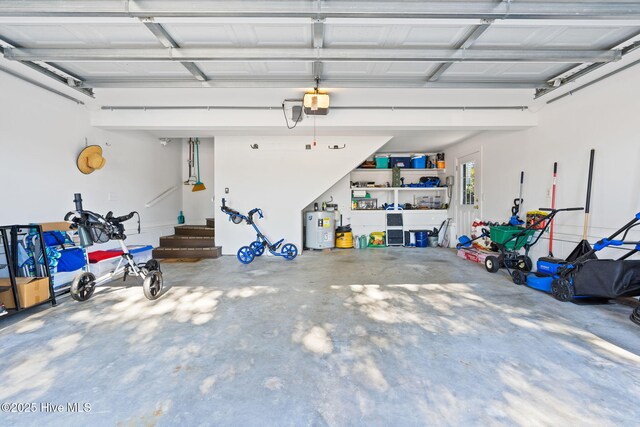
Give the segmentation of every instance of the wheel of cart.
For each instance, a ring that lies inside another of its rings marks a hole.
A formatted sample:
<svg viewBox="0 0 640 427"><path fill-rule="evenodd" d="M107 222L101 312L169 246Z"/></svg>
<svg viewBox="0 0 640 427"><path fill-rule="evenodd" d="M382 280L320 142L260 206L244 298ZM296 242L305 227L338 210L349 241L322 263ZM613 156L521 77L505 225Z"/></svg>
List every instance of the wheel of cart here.
<svg viewBox="0 0 640 427"><path fill-rule="evenodd" d="M514 226L492 226L490 229L490 237L492 241L497 247L499 254L498 256L490 256L485 259L485 266L488 272L496 273L501 268L505 268L512 276L512 270L519 270L525 272L531 271L532 266L532 262L528 255L529 245L532 240L536 230L532 228L526 228ZM525 255L520 254L521 248L525 248Z"/></svg>

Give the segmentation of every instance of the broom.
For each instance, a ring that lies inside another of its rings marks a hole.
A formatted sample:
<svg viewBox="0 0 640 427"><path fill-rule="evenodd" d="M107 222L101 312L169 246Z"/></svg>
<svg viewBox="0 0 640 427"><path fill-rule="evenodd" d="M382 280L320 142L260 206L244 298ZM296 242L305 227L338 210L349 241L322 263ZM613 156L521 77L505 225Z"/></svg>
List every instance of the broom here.
<svg viewBox="0 0 640 427"><path fill-rule="evenodd" d="M202 191L206 189L205 185L201 182L200 178L199 149L199 139L196 138L194 142L196 149L197 172L197 181L194 185L192 189L192 192Z"/></svg>

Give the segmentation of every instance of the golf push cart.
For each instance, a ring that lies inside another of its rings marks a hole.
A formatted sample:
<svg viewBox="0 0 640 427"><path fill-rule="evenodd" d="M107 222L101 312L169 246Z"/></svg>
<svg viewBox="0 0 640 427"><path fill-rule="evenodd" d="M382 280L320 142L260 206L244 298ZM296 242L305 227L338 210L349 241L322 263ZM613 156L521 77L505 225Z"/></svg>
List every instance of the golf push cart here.
<svg viewBox="0 0 640 427"><path fill-rule="evenodd" d="M113 280L124 273L123 281L129 276L133 276L141 278L143 282L143 291L146 298L153 301L163 294L163 279L158 260L153 259L141 264L136 264L124 241L126 237L122 223L131 219L134 215L138 215L138 233L140 229L140 215L136 212L132 212L127 215L114 217L112 211L103 216L83 209L81 195L76 193L74 199L76 210L66 214L65 221L72 221L71 228L78 230L82 246L86 247L96 243L105 243L111 240L117 240L123 253L115 269L97 278L90 272L84 272L75 278L71 285L70 294L77 301L87 301L93 294L96 286L102 285Z"/></svg>
<svg viewBox="0 0 640 427"><path fill-rule="evenodd" d="M230 221L237 225L244 221L248 225L252 225L257 234L256 239L247 246L242 246L237 253L237 259L244 264L248 264L252 262L256 256L261 256L264 252L266 247L272 255L282 257L286 260L293 260L298 255L298 249L294 244L290 243L282 245L285 239L281 239L275 243L271 243L269 239L264 235L254 221L253 216L258 213L259 218L263 218L262 210L258 208L254 208L245 215L227 206L226 206L226 198L222 198L221 211L228 215Z"/></svg>

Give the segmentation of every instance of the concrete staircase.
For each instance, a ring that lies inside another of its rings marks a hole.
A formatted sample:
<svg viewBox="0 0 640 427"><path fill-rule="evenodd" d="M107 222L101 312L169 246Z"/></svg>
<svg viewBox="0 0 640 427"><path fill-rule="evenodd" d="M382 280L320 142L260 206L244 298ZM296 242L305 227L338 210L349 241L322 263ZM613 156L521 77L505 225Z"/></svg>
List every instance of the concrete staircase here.
<svg viewBox="0 0 640 427"><path fill-rule="evenodd" d="M215 246L215 220L210 218L206 220L206 225L179 225L174 227L175 232L174 235L161 237L159 247L153 250L153 257L160 259L173 258L177 259L188 258L218 258L221 254L221 247Z"/></svg>

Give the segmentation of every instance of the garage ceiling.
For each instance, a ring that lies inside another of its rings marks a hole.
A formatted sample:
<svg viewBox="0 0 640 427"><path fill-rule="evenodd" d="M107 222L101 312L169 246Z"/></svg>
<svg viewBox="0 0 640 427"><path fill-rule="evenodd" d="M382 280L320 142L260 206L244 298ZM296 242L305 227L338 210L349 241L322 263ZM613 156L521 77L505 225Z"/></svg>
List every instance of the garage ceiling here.
<svg viewBox="0 0 640 427"><path fill-rule="evenodd" d="M134 87L286 87L313 86L317 78L323 87L402 87L529 88L539 96L601 65L619 60L623 55L639 46L637 39L640 32L640 2L594 1L572 2L516 1L396 1L198 1L132 0L20 1L0 1L0 45L6 59L19 61L91 96L93 88Z"/></svg>

